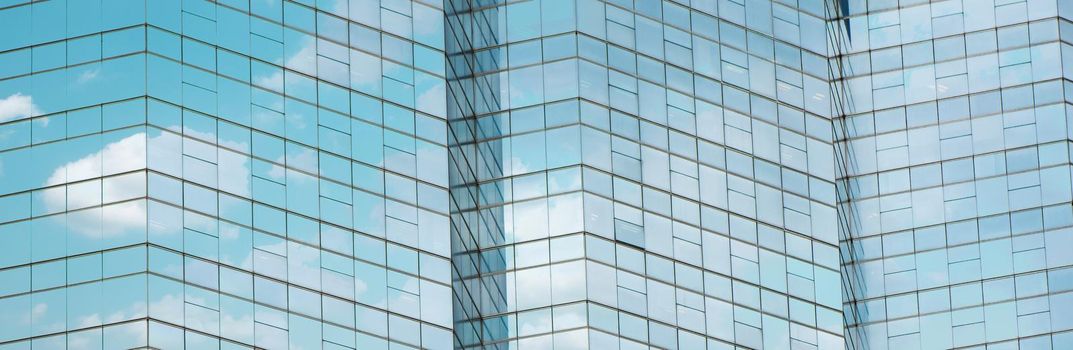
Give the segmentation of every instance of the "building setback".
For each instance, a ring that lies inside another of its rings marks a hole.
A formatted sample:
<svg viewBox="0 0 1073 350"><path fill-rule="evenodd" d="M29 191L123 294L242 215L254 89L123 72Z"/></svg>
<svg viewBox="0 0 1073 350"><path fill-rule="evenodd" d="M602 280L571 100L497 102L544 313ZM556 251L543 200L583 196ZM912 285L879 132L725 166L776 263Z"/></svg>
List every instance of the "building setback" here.
<svg viewBox="0 0 1073 350"><path fill-rule="evenodd" d="M862 349L1073 349L1073 119L1073 2L1058 0L550 0L497 1L433 0L0 0L0 350L29 349Z"/></svg>

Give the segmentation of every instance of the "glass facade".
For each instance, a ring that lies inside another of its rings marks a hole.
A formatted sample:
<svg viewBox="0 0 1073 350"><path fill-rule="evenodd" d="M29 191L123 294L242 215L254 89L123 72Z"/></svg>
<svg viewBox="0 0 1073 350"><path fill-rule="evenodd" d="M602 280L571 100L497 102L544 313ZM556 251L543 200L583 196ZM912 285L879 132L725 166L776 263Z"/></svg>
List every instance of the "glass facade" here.
<svg viewBox="0 0 1073 350"><path fill-rule="evenodd" d="M511 3L458 1L447 4L448 118L450 124L452 223L455 273L455 333L460 347L505 349L712 348L841 348L843 326L833 140L825 3L821 2L644 1L538 0Z"/></svg>
<svg viewBox="0 0 1073 350"><path fill-rule="evenodd" d="M841 117L835 122L842 165L839 176L840 216L845 218L841 240L846 301L847 345L859 349L947 349L1073 349L1073 214L1070 171L1071 101L1073 2L1061 0L997 1L988 0L902 1L848 0L839 20L843 34L838 58Z"/></svg>
<svg viewBox="0 0 1073 350"><path fill-rule="evenodd" d="M1073 2L1059 0L318 0L0 0L0 349L917 349L1073 349L1073 183Z"/></svg>
<svg viewBox="0 0 1073 350"><path fill-rule="evenodd" d="M443 10L440 2L355 0L281 1L50 0L23 4L7 0L0 4L0 213L0 348L9 349L254 349L369 349L452 348Z"/></svg>

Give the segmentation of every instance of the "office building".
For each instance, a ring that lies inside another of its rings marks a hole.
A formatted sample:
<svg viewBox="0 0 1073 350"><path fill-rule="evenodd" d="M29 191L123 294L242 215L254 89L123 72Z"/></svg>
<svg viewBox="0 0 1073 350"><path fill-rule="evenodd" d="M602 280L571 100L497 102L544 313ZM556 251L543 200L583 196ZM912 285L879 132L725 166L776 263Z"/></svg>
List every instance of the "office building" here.
<svg viewBox="0 0 1073 350"><path fill-rule="evenodd" d="M1073 349L1073 268L1073 242L1070 173L1070 64L1070 35L1073 4L1067 1L963 1L850 1L841 23L846 35L838 55L839 73L837 83L843 114L836 123L836 133L843 142L839 185L840 207L846 230L841 242L846 302L847 345L857 349L944 349L948 348Z"/></svg>
<svg viewBox="0 0 1073 350"><path fill-rule="evenodd" d="M0 3L0 230L0 349L947 349L1073 349L1073 190L1070 158L1073 3L1058 0L533 0L500 2L451 0L14 0Z"/></svg>
<svg viewBox="0 0 1073 350"><path fill-rule="evenodd" d="M7 5L0 11L1 133L0 210L0 286L0 340L5 348L78 349L242 349L451 348L452 339L450 254L445 99L443 12L439 4L404 1L221 1L69 0Z"/></svg>

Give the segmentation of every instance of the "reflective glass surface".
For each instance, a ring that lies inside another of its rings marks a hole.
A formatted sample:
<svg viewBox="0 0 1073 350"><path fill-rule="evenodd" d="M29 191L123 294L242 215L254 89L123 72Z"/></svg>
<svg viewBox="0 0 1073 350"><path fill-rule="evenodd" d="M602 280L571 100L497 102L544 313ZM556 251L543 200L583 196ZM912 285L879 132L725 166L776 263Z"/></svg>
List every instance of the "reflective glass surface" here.
<svg viewBox="0 0 1073 350"><path fill-rule="evenodd" d="M0 349L948 349L1073 349L1073 82L1073 0L0 0Z"/></svg>
<svg viewBox="0 0 1073 350"><path fill-rule="evenodd" d="M844 343L841 290L831 101L825 7L822 2L533 0L507 3L459 0L447 4L448 110L455 282L455 332L459 347L506 349L622 349L842 348Z"/></svg>
<svg viewBox="0 0 1073 350"><path fill-rule="evenodd" d="M378 0L241 1L51 0L0 2L0 204L0 348L9 349L254 349L450 349L452 344L443 11L440 2Z"/></svg>
<svg viewBox="0 0 1073 350"><path fill-rule="evenodd" d="M837 28L841 35L837 88L841 113L835 124L841 162L838 185L845 303L848 347L858 349L1063 349L1073 347L1070 317L1073 312L1073 217L1070 166L1069 104L1071 1L1025 1L959 0L937 1L852 1L844 2Z"/></svg>

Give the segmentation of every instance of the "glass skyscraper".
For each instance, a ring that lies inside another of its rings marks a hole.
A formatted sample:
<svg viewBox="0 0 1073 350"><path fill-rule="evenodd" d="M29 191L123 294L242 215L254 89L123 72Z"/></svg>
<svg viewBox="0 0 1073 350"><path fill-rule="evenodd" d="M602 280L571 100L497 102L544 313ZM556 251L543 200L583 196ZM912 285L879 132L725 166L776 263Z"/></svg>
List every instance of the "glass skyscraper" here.
<svg viewBox="0 0 1073 350"><path fill-rule="evenodd" d="M836 89L841 108L835 129L840 149L839 206L844 225L841 239L847 346L859 349L935 349L958 348L987 349L1073 349L1073 197L1070 174L1073 103L1073 45L1073 2L1063 0L857 1L849 0L839 20L843 34L837 54Z"/></svg>
<svg viewBox="0 0 1073 350"><path fill-rule="evenodd" d="M51 0L23 4L9 0L0 4L0 165L0 347L7 349L251 349L452 348L451 286L443 12L441 3L401 1Z"/></svg>
<svg viewBox="0 0 1073 350"><path fill-rule="evenodd" d="M949 349L1073 349L1073 14L1073 2L1062 0L601 0L0 0L0 349Z"/></svg>
<svg viewBox="0 0 1073 350"><path fill-rule="evenodd" d="M840 348L843 344L832 120L824 3L809 4L645 1L543 0L511 3L455 1L446 6L453 247L455 252L455 333L460 346L504 349L713 348Z"/></svg>

